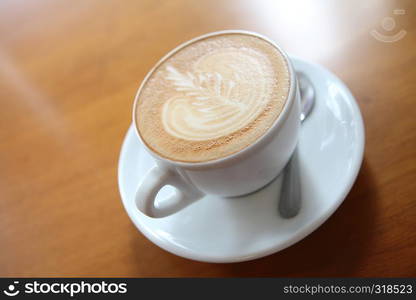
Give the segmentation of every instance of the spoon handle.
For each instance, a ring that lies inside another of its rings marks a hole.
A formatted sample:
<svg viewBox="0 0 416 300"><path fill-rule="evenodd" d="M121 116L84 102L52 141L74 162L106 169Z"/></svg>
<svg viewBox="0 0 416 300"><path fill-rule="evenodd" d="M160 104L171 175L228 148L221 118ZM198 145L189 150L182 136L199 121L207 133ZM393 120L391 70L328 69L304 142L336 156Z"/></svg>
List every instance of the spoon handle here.
<svg viewBox="0 0 416 300"><path fill-rule="evenodd" d="M292 156L282 172L283 177L282 182L279 203L279 209L280 215L284 218L291 218L297 215L300 209L301 203L301 190L299 168L298 156L298 152L297 147L293 152Z"/></svg>

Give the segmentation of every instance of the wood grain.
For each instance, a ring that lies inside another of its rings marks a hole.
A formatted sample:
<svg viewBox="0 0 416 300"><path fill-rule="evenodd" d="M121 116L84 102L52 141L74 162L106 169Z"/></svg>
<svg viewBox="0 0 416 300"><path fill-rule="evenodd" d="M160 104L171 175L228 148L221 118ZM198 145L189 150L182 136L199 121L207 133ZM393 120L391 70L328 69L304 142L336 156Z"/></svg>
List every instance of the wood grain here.
<svg viewBox="0 0 416 300"><path fill-rule="evenodd" d="M171 277L264 276L416 276L416 124L415 120L416 78L415 1L236 1L195 1L189 0L167 1L103 1L99 0L63 1L2 0L0 6L0 276L122 276ZM117 186L117 161L122 140L131 120L131 106L137 88L147 72L160 57L180 43L198 35L221 29L245 29L259 32L272 38L288 52L324 65L345 81L356 97L362 111L366 128L366 146L364 163L356 183L343 204L327 222L307 238L286 250L262 259L238 264L213 264L194 262L170 254L154 245L136 230L122 207ZM368 34L374 28L389 35L406 29L406 37L394 43L380 42ZM391 16L397 25L390 33L382 30L382 19ZM405 9L405 15L393 15L395 8Z"/></svg>

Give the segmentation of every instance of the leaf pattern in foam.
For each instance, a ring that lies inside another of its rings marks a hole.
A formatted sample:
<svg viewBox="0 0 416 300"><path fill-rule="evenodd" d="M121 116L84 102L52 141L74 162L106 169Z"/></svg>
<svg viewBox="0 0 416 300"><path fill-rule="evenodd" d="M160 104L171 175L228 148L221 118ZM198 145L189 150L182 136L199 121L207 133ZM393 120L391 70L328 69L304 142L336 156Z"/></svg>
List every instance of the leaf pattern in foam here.
<svg viewBox="0 0 416 300"><path fill-rule="evenodd" d="M166 79L172 82L176 90L183 92L189 97L193 99L193 104L198 105L204 105L203 102L209 100L214 100L218 103L210 109L215 109L216 107L225 105L244 110L245 106L244 103L238 102L232 99L231 96L237 84L232 80L224 79L220 73L216 72L208 72L200 73L196 75L190 72L182 73L172 66L168 65L166 69L168 73Z"/></svg>

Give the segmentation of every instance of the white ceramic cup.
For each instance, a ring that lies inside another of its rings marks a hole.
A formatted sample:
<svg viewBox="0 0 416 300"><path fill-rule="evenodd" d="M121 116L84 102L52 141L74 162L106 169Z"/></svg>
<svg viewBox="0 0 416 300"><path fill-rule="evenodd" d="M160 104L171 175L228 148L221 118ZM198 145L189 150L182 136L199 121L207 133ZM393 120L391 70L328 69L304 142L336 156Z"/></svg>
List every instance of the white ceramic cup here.
<svg viewBox="0 0 416 300"><path fill-rule="evenodd" d="M184 208L193 202L199 199L205 194L213 194L226 197L231 197L243 195L256 191L271 182L282 170L289 160L297 144L300 122L300 98L296 75L288 56L271 40L256 33L236 30L209 33L191 40L177 47L160 60L144 79L135 97L133 112L133 122L135 123L136 105L142 89L144 85L156 68L173 54L190 44L210 36L221 35L232 33L241 33L256 36L267 41L281 52L287 62L290 76L290 84L288 98L281 113L270 128L258 140L236 153L213 161L193 163L188 163L170 160L160 156L147 147L142 140L135 124L136 132L143 146L156 161L156 166L150 170L138 187L135 198L136 206L141 212L149 217L159 218L170 215ZM156 203L155 199L159 190L168 184L176 188L174 195Z"/></svg>

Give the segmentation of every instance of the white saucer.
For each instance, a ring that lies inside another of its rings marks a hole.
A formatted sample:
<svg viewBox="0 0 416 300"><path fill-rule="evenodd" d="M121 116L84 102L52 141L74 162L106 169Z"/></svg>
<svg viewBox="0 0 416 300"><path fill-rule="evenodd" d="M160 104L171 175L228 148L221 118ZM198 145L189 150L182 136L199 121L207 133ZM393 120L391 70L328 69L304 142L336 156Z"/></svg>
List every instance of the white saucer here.
<svg viewBox="0 0 416 300"><path fill-rule="evenodd" d="M194 260L209 262L237 262L255 259L277 252L301 240L317 228L331 216L345 198L355 180L362 162L364 146L364 129L360 111L353 97L346 86L330 72L320 66L292 57L294 68L307 74L316 88L316 102L312 112L302 126L298 148L303 200L301 212L294 219L282 219L278 213L278 198L281 182L281 176L258 192L240 198L226 198L207 196L175 214L166 218L154 219L145 216L137 210L134 204L134 194L139 183L148 170L154 165L153 159L148 155L140 144L132 126L128 131L123 144L119 161L118 180L123 204L129 216L139 230L149 239L162 248L177 255ZM166 197L171 191L164 189L159 193L161 197Z"/></svg>

